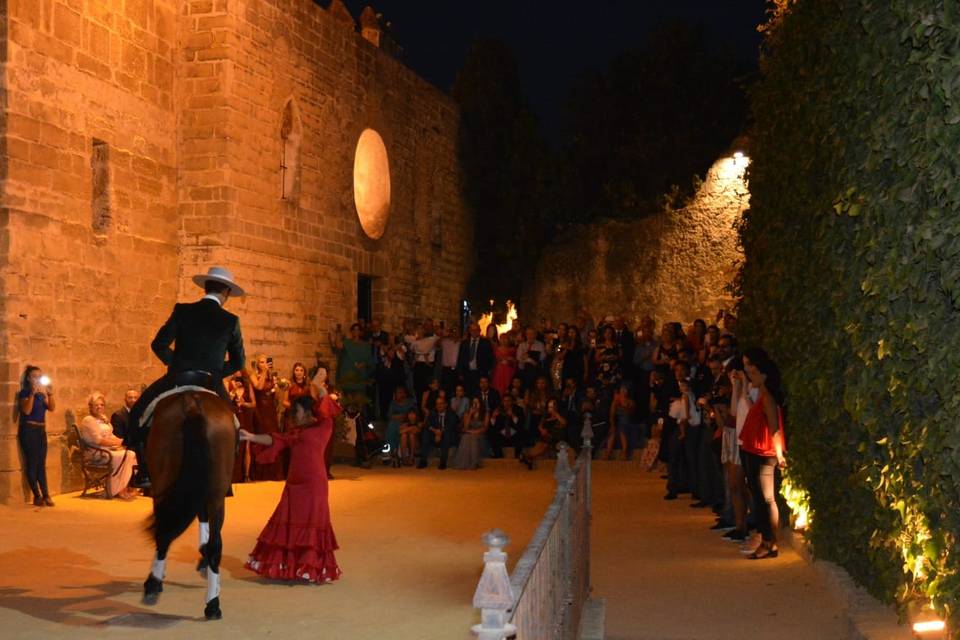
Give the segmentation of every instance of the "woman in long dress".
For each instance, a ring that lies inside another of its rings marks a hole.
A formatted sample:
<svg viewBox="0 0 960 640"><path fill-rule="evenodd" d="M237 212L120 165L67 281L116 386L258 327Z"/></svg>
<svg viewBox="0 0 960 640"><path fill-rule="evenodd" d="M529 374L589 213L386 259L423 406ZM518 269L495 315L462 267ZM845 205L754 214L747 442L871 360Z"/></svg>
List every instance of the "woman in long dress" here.
<svg viewBox="0 0 960 640"><path fill-rule="evenodd" d="M334 553L339 547L333 530L329 511L327 470L324 461L324 449L332 436L334 419L342 410L336 393L330 393L317 403L308 395L302 396L293 403L294 428L284 433L253 434L245 430L240 431L240 439L266 447L257 456L257 461L269 464L278 459L281 452L288 449L291 453L289 474L279 503L260 535L245 566L265 578L290 581L301 580L315 583L332 582L341 576Z"/></svg>
<svg viewBox="0 0 960 640"><path fill-rule="evenodd" d="M493 370L490 383L492 387L496 389L501 397L508 392L513 378L517 371L517 349L509 335L501 336L494 349L494 353L496 364Z"/></svg>
<svg viewBox="0 0 960 640"><path fill-rule="evenodd" d="M241 428L254 432L254 418L256 406L252 385L244 372L237 372L230 380L227 386L227 390L232 402L233 409ZM233 474L232 483L250 482L251 457L250 446L249 442L241 442L236 456Z"/></svg>
<svg viewBox="0 0 960 640"><path fill-rule="evenodd" d="M110 498L133 499L136 495L129 485L136 461L134 454L122 445L122 440L113 433L113 427L104 413L105 399L103 393L95 392L88 398L89 415L83 418L80 424L80 434L85 443L106 450L110 457L111 473L106 480L105 497ZM87 450L87 455L91 456L96 455L96 450Z"/></svg>
<svg viewBox="0 0 960 640"><path fill-rule="evenodd" d="M267 358L264 354L257 354L254 358L248 371L248 376L252 386L256 405L253 424L255 434L271 435L280 431L276 400L276 385L268 365ZM256 457L260 450L257 446L251 446L251 455L253 461L251 465L250 476L251 480L280 480L284 479L282 458L268 463L257 462Z"/></svg>
<svg viewBox="0 0 960 640"><path fill-rule="evenodd" d="M453 468L463 470L475 470L480 468L483 444L488 425L488 417L479 398L472 398L470 407L462 419L460 441L452 463Z"/></svg>

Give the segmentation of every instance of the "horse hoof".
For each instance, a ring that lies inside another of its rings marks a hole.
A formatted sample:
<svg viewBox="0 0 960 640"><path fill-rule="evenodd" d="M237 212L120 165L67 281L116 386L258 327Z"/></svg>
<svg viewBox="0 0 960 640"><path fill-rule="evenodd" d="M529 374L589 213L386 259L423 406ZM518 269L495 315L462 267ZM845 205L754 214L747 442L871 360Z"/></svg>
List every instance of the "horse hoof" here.
<svg viewBox="0 0 960 640"><path fill-rule="evenodd" d="M142 601L144 605L153 605L157 603L160 594L163 590L163 584L161 580L158 580L151 572L144 584L144 593Z"/></svg>
<svg viewBox="0 0 960 640"><path fill-rule="evenodd" d="M219 605L219 597L216 597L207 603L204 612L205 620L218 620L222 619L222 612Z"/></svg>

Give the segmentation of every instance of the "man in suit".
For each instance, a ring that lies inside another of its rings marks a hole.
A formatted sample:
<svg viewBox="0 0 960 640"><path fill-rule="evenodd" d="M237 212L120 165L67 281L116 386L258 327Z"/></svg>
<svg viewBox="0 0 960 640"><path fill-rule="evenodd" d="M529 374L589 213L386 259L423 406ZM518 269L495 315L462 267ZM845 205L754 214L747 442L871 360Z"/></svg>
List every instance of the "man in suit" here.
<svg viewBox="0 0 960 640"><path fill-rule="evenodd" d="M442 396L436 399L435 410L428 415L421 437L421 455L417 468L421 469L428 467L428 459L431 451L435 446L440 447L441 453L439 469L443 470L447 468L447 460L450 446L456 446L459 436L460 421L455 412L448 408L447 402Z"/></svg>
<svg viewBox="0 0 960 640"><path fill-rule="evenodd" d="M232 274L224 268L212 267L207 274L194 275L193 282L204 288L205 294L201 300L191 303L176 304L170 317L157 333L151 345L153 352L167 367L167 374L149 386L130 410L126 442L131 449L139 450L147 443L148 429L140 428L139 421L149 404L161 394L178 385L188 384L203 386L219 394L227 402L231 402L223 384L223 379L243 369L245 358L239 319L222 308L230 297L244 295L243 289L234 282ZM140 478L142 484L147 484L147 478Z"/></svg>
<svg viewBox="0 0 960 640"><path fill-rule="evenodd" d="M503 446L510 446L514 448L514 457L519 458L522 453L522 449L525 438L524 429L524 413L522 409L516 406L513 397L507 393L503 398L499 407L493 411L491 418L491 424L487 432L494 458L500 458L504 457Z"/></svg>
<svg viewBox="0 0 960 640"><path fill-rule="evenodd" d="M140 391L134 388L130 388L125 392L124 405L118 410L111 415L110 421L113 428L114 435L121 439L125 438L128 429L130 410L140 397Z"/></svg>
<svg viewBox="0 0 960 640"><path fill-rule="evenodd" d="M476 392L473 397L478 398L487 415L491 415L493 411L497 409L501 403L501 398L499 392L490 386L490 378L487 374L482 374L479 379Z"/></svg>
<svg viewBox="0 0 960 640"><path fill-rule="evenodd" d="M478 388L480 377L491 373L495 361L493 349L490 340L480 335L480 328L478 323L472 323L469 329L469 336L462 342L460 346L457 366L466 389L468 395L474 396Z"/></svg>

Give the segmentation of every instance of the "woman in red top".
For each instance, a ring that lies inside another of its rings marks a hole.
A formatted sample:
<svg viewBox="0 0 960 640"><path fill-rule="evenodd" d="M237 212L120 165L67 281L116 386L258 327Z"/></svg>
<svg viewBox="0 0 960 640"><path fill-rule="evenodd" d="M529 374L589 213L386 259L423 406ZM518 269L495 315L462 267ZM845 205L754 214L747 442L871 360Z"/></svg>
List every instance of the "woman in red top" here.
<svg viewBox="0 0 960 640"><path fill-rule="evenodd" d="M508 334L503 334L495 344L494 351L496 364L493 370L490 385L498 391L501 397L507 393L511 384L512 379L517 372L517 348L513 345L513 341Z"/></svg>
<svg viewBox="0 0 960 640"><path fill-rule="evenodd" d="M257 454L257 461L270 464L285 448L291 451L290 469L280 502L262 532L245 566L264 577L281 580L303 580L316 583L329 582L337 579L341 573L333 554L338 547L330 519L327 472L324 460L324 448L332 435L334 418L342 411L334 392L315 403L308 393L293 403L294 429L285 433L253 434L241 428L240 439L269 447Z"/></svg>
<svg viewBox="0 0 960 640"><path fill-rule="evenodd" d="M743 356L744 369L751 381L759 390L757 401L750 407L740 435L740 449L747 478L753 498L756 521L763 541L748 558L752 559L775 558L778 554L779 515L775 492L777 471L785 466L785 446L782 414L783 394L779 371L776 365L761 348L747 349Z"/></svg>

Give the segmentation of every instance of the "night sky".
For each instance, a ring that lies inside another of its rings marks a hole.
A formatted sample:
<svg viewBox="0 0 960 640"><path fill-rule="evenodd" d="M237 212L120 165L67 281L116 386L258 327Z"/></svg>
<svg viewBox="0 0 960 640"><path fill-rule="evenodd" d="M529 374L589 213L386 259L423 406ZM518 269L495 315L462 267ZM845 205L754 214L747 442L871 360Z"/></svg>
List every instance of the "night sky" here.
<svg viewBox="0 0 960 640"><path fill-rule="evenodd" d="M755 28L765 19L765 0L598 0L583 2L434 0L344 0L355 17L368 3L390 23L394 38L403 49L402 60L417 73L441 89L448 92L474 38L500 37L513 49L519 61L521 77L528 97L549 138L557 138L562 125L563 104L572 81L585 72L602 69L619 53L642 45L650 32L673 20L701 22L715 46L732 49L748 71L755 68L760 37Z"/></svg>

